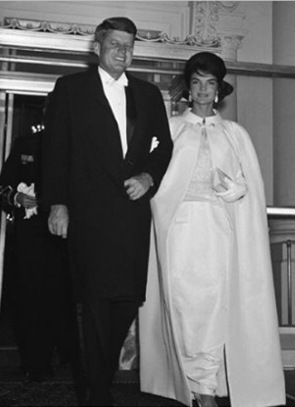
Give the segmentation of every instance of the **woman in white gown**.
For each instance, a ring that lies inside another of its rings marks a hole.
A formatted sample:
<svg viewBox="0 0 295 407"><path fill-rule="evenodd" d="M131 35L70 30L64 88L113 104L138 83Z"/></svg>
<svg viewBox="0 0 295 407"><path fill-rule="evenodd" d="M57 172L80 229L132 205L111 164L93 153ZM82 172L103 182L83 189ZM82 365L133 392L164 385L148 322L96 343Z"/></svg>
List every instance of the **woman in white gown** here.
<svg viewBox="0 0 295 407"><path fill-rule="evenodd" d="M192 107L170 121L174 148L173 156L158 192L152 201L153 221L147 296L146 302L140 311L139 327L140 335L140 367L141 387L143 391L175 399L191 407L195 399L200 407L217 407L215 396L230 396L231 407L259 407L285 405L285 392L270 257L264 189L257 157L248 133L237 123L223 119L214 107L234 89L224 79L226 68L222 59L211 52L202 52L195 55L187 61L184 74L186 84L190 95Z"/></svg>

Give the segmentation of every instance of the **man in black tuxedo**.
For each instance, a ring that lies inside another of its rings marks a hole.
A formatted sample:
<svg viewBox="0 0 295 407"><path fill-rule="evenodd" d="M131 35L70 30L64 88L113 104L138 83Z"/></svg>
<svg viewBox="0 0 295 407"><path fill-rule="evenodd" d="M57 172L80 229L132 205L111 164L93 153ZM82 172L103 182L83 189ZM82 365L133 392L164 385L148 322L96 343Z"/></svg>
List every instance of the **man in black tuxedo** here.
<svg viewBox="0 0 295 407"><path fill-rule="evenodd" d="M111 383L118 364L119 354L129 328L137 313L139 306L145 299L151 216L150 211L150 200L157 190L171 158L172 146L164 102L158 88L125 72L132 62L136 28L132 21L122 16L105 20L96 28L94 50L99 58L99 66L92 70L59 78L56 83L46 125L47 134L44 145L44 200L51 209L48 223L51 233L68 239L72 262L74 287L77 301L83 304L83 327L87 375L90 389L89 406L111 406Z"/></svg>

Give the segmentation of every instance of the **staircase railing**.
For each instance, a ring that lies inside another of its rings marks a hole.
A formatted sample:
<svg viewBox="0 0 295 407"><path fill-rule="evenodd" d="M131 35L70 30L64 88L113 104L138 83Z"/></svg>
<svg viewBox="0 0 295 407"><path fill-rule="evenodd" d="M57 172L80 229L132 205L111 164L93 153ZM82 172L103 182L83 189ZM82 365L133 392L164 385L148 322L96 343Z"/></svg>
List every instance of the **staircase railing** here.
<svg viewBox="0 0 295 407"><path fill-rule="evenodd" d="M286 246L286 254L287 276L287 325L282 323L282 326L293 327L295 328L295 324L293 316L293 281L292 258L292 247L295 243L295 240L288 239L283 241L279 243ZM284 219L290 219L295 220L295 207L267 207L267 214L269 219L277 219L275 218ZM295 229L294 232L295 235Z"/></svg>

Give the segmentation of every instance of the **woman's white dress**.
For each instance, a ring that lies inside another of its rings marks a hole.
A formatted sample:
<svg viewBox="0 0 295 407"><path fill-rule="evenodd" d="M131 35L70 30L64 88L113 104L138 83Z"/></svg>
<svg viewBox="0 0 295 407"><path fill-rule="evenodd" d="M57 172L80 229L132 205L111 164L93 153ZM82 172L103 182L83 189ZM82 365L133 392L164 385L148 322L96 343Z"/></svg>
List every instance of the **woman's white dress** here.
<svg viewBox="0 0 295 407"><path fill-rule="evenodd" d="M192 405L193 393L227 395L229 389L232 407L264 407L285 404L285 393L270 258L263 184L256 155L249 137L244 129L236 123L223 120L219 114L205 119L206 123L187 110L183 115L171 119L171 130L174 141L173 157L158 192L152 201L153 221L147 295L146 302L140 311L139 325L140 339L140 370L142 391L148 392L176 399L185 404ZM215 196L214 189L219 183L217 168L234 180L243 176L248 188L248 193L236 203L227 204ZM225 373L225 359L227 368Z"/></svg>

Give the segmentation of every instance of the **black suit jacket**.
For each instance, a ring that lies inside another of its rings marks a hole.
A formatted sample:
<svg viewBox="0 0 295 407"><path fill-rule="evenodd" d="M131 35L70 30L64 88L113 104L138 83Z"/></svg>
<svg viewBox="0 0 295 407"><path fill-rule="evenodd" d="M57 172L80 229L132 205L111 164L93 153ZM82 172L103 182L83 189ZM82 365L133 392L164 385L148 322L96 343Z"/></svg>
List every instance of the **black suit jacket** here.
<svg viewBox="0 0 295 407"><path fill-rule="evenodd" d="M129 75L127 107L128 130L130 141L125 159L123 159L118 126L104 93L97 68L92 70L59 78L55 86L46 121L46 133L43 153L44 157L43 200L47 206L54 204L64 204L68 206L70 214L69 240L72 251L74 277L79 297L86 298L131 296L143 301L145 294L146 277L149 243L150 219L150 198L156 192L170 160L172 149L172 143L164 103L159 89L153 85ZM142 172L147 172L152 176L155 185L145 196L137 201L130 201L124 187L124 180ZM152 140L155 136L159 142L158 147L151 152Z"/></svg>

